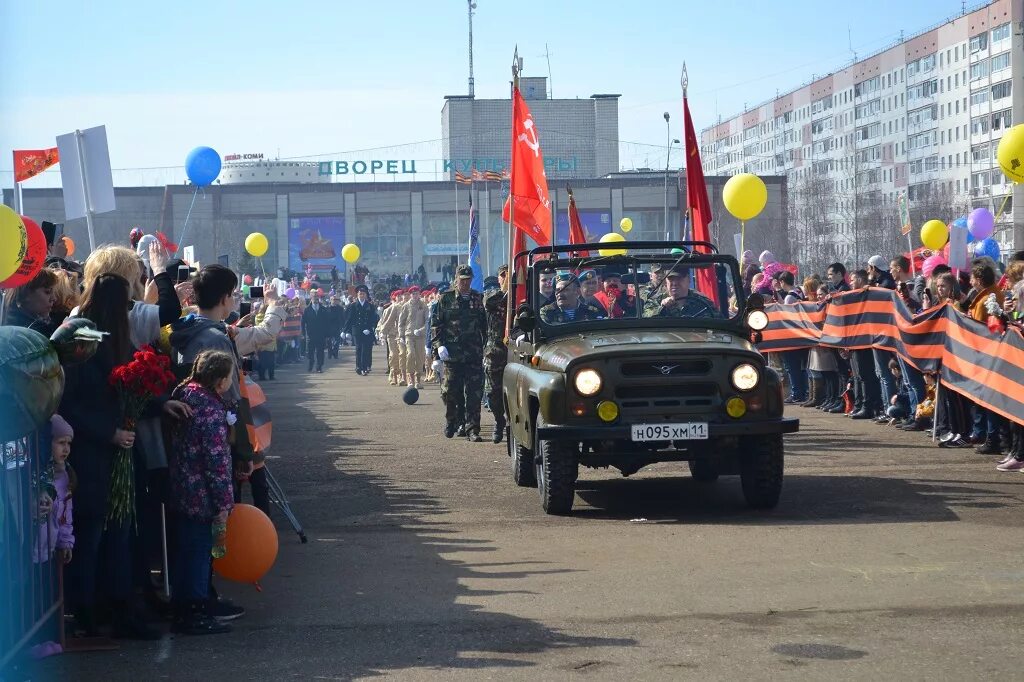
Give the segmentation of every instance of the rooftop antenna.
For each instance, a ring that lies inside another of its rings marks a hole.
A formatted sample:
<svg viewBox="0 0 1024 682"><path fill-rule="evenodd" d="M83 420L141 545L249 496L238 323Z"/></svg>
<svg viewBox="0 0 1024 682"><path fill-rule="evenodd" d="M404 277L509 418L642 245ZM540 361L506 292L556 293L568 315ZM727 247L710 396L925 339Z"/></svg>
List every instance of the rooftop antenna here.
<svg viewBox="0 0 1024 682"><path fill-rule="evenodd" d="M473 11L477 8L477 4L472 0L467 0L468 8L468 32L469 54L469 65L468 94L471 98L475 96L475 91L473 71Z"/></svg>
<svg viewBox="0 0 1024 682"><path fill-rule="evenodd" d="M856 51L852 48L852 31L848 25L848 48L852 56L852 63L856 63L857 59L857 55Z"/></svg>
<svg viewBox="0 0 1024 682"><path fill-rule="evenodd" d="M550 54L547 43L545 43L545 57L547 61L548 73L548 88L549 90L548 95L549 99L553 99L553 84L552 80L550 58Z"/></svg>

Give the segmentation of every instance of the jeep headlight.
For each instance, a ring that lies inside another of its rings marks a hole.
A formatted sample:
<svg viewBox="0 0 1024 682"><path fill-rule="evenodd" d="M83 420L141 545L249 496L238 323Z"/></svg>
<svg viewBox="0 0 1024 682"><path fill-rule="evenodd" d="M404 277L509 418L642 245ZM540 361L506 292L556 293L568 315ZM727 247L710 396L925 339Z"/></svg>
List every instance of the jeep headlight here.
<svg viewBox="0 0 1024 682"><path fill-rule="evenodd" d="M589 397L597 394L601 389L603 381L600 374L596 370L589 368L585 368L576 373L574 380L574 386L576 390L580 395Z"/></svg>
<svg viewBox="0 0 1024 682"><path fill-rule="evenodd" d="M749 328L756 331L762 331L768 326L769 320L767 313L763 310L758 309L750 311L747 315L746 321Z"/></svg>
<svg viewBox="0 0 1024 682"><path fill-rule="evenodd" d="M743 391L749 391L756 387L759 381L759 373L755 366L749 363L744 363L736 366L732 371L731 376L732 385L738 390Z"/></svg>

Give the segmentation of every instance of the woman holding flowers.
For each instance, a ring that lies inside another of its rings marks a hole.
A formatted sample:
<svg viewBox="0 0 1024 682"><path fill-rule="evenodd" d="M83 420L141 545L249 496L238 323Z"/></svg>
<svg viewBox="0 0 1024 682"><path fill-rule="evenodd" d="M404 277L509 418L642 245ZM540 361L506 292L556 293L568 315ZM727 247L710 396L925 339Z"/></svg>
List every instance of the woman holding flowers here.
<svg viewBox="0 0 1024 682"><path fill-rule="evenodd" d="M100 274L88 289L77 314L94 322L98 330L107 334L93 357L85 363L66 367L66 385L59 411L76 432L75 465L79 480L76 496L76 551L70 567L71 589L68 596L76 615L76 627L90 636L97 633L95 610L99 593L103 592L111 601L115 638L153 638L159 636L137 614L132 601L134 581L132 571L131 544L136 538L133 510L133 502L124 500L132 492L125 489L124 466L128 466L128 478L133 482L139 463L134 462L136 439L130 414L126 414L122 392L111 379L117 369L132 361L134 352L128 319L131 284L119 274ZM162 412L176 416L187 416L188 407L154 394L144 401L142 415L154 415ZM121 486L114 487L115 471L121 471ZM154 371L152 388L158 389ZM99 586L100 575L104 580L103 590Z"/></svg>

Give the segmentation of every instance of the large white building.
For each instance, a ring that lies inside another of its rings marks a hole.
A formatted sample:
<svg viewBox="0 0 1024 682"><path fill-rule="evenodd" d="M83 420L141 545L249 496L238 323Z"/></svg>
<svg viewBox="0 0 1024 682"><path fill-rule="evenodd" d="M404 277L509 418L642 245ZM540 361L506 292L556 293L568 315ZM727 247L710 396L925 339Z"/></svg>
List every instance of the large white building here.
<svg viewBox="0 0 1024 682"><path fill-rule="evenodd" d="M878 250L879 235L898 234L899 194L906 193L915 234L923 219L937 218L948 222L978 205L1003 210L995 235L1004 251L1024 248L1023 216L1013 205L1024 199L999 169L994 156L1001 136L1011 125L1024 121L1024 61L1021 28L1024 6L1020 0L996 0L742 113L702 131L703 160L707 174L730 175L741 172L788 176L792 227L805 223L804 232L792 236L798 257L814 262L823 242L830 244L831 254L849 260L865 258Z"/></svg>

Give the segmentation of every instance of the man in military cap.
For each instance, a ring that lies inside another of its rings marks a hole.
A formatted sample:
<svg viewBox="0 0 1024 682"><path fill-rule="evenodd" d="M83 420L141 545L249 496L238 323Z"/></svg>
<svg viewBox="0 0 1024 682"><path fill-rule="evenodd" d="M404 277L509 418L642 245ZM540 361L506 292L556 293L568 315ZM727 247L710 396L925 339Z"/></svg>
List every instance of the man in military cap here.
<svg viewBox="0 0 1024 682"><path fill-rule="evenodd" d="M369 291L366 285L361 284L357 288L357 300L349 306L347 320L345 326L345 331L352 336L355 348L357 374L365 375L370 372L372 361L373 331L376 327L378 320L376 308L369 299Z"/></svg>
<svg viewBox="0 0 1024 682"><path fill-rule="evenodd" d="M481 294L471 289L473 270L468 264L456 267L454 290L445 293L441 298L431 320L431 338L432 356L444 363L445 370L441 395L446 407L444 436L451 438L458 428L459 415L464 409L467 438L473 442L480 442L480 414L483 389L483 350L487 332L487 318Z"/></svg>
<svg viewBox="0 0 1024 682"><path fill-rule="evenodd" d="M391 304L381 312L376 331L385 347L388 366L388 381L390 385L398 385L398 376L402 371L398 346L399 339L398 330L399 296L400 292L396 290L390 294Z"/></svg>
<svg viewBox="0 0 1024 682"><path fill-rule="evenodd" d="M484 365L488 405L495 419L493 442L500 443L504 434L506 423L502 393L503 387L503 374L507 361L507 346L505 340L505 330L507 309L508 265L500 265L496 279L498 287L486 292L483 299L487 317L488 332L484 353Z"/></svg>
<svg viewBox="0 0 1024 682"><path fill-rule="evenodd" d="M539 289L541 296L541 306L554 302L554 282L556 274L553 270L551 271L541 271L538 277Z"/></svg>
<svg viewBox="0 0 1024 682"><path fill-rule="evenodd" d="M575 321L583 321L607 318L606 313L602 308L583 302L580 297L580 288L578 280L575 275L569 273L558 276L554 288L555 302L540 308L540 318L546 324L562 324Z"/></svg>
<svg viewBox="0 0 1024 682"><path fill-rule="evenodd" d="M644 306L652 296L656 296L664 292L664 288L661 283L666 266L661 263L653 263L649 269L649 282L641 290L641 299Z"/></svg>
<svg viewBox="0 0 1024 682"><path fill-rule="evenodd" d="M592 269L581 271L578 276L580 287L580 292L581 298L584 302L597 307L602 307L596 296L601 287L600 279L596 271Z"/></svg>
<svg viewBox="0 0 1024 682"><path fill-rule="evenodd" d="M690 289L690 268L684 266L676 265L664 273L666 281L661 294L656 294L646 302L643 313L645 317L714 318L721 316L712 300L700 293Z"/></svg>

